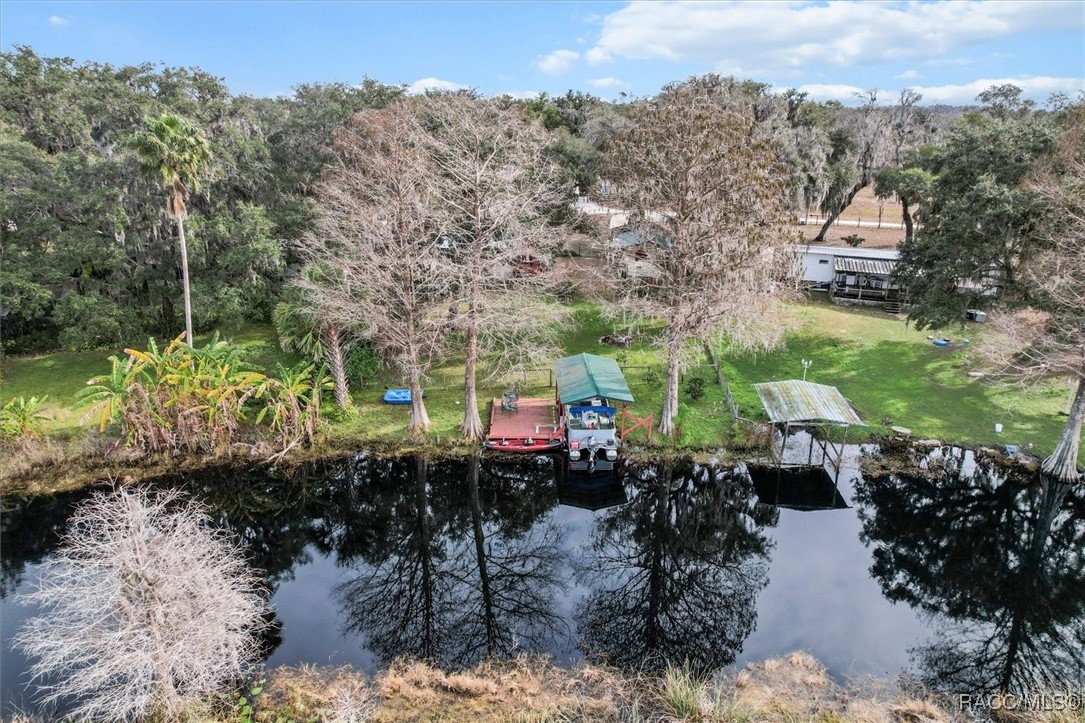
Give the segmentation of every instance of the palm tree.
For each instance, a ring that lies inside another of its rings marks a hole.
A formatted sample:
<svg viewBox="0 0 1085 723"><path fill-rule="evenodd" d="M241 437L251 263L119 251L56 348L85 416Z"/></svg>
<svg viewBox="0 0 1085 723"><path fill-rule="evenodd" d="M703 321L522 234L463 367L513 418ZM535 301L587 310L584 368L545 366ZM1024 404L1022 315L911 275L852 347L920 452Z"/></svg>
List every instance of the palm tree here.
<svg viewBox="0 0 1085 723"><path fill-rule="evenodd" d="M336 403L341 408L346 409L350 402L346 369L346 356L356 339L349 331L335 320L333 311L325 297L319 291L319 279L329 273L326 268L320 272L313 265L306 265L295 279L284 288L283 299L273 310L273 321L279 336L281 348L285 351L294 351L328 365L333 378Z"/></svg>
<svg viewBox="0 0 1085 723"><path fill-rule="evenodd" d="M327 363L332 375L336 402L340 408L346 409L350 403L344 348L349 346L349 335L333 322L319 319L312 309L295 300L285 300L278 303L273 311L273 319L280 341L281 348L285 351L294 351L319 362Z"/></svg>
<svg viewBox="0 0 1085 723"><path fill-rule="evenodd" d="M196 126L182 117L166 113L158 117L149 119L147 130L134 137L132 144L141 161L141 170L149 176L158 177L168 189L166 209L168 217L176 222L181 249L186 341L191 348L193 342L189 273L184 223L187 216L186 200L190 190L199 191L199 175L211 160L211 151L207 140Z"/></svg>

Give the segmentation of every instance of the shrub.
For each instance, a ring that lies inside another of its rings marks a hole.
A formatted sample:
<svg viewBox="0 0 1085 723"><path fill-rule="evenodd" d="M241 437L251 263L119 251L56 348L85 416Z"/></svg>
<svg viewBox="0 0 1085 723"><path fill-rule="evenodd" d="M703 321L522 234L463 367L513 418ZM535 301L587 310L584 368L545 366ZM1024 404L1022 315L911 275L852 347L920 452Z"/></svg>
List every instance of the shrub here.
<svg viewBox="0 0 1085 723"><path fill-rule="evenodd" d="M58 339L62 346L74 351L108 347L116 348L122 343L123 329L131 329L139 326L130 313L109 298L99 295L82 295L71 291L61 298L54 308L53 315L57 327L61 330Z"/></svg>
<svg viewBox="0 0 1085 723"><path fill-rule="evenodd" d="M186 707L238 680L260 652L255 634L262 624L265 608L258 581L247 568L238 549L221 530L211 527L206 507L182 498L177 491L153 492L141 489L119 489L97 493L77 508L69 524L69 530L56 554L42 565L37 587L22 598L45 611L24 623L13 642L34 660L30 670L35 679L48 677L56 682L46 687L43 705L74 699L73 719L118 720L177 717Z"/></svg>
<svg viewBox="0 0 1085 723"><path fill-rule="evenodd" d="M353 345L348 354L346 364L346 371L349 379L357 380L360 385L364 387L368 386L370 382L379 376L383 368L382 360L372 345L364 340Z"/></svg>
<svg viewBox="0 0 1085 723"><path fill-rule="evenodd" d="M849 246L853 248L860 246L866 239L856 234L851 234L846 236L841 239Z"/></svg>
<svg viewBox="0 0 1085 723"><path fill-rule="evenodd" d="M0 432L5 436L17 439L40 439L42 435L41 421L48 417L40 412L41 405L47 400L48 394L40 398L32 396L28 399L22 396L12 399L0 409Z"/></svg>
<svg viewBox="0 0 1085 723"><path fill-rule="evenodd" d="M702 377L696 376L691 376L686 380L685 389L685 393L691 400L696 401L700 399L704 396L706 386L706 382Z"/></svg>
<svg viewBox="0 0 1085 723"><path fill-rule="evenodd" d="M650 367L643 373L642 380L645 385L651 387L655 387L661 384L663 380L662 375L659 370L654 367Z"/></svg>
<svg viewBox="0 0 1085 723"><path fill-rule="evenodd" d="M216 337L203 348L191 348L178 338L160 352L152 338L146 351L126 349L127 359L110 356L111 372L89 380L76 406L91 406L91 414L97 413L100 431L113 421L119 421L126 443L150 451L187 449L208 451L238 443L245 427L266 424L274 434L275 446L283 452L302 442L311 442L317 428L322 390L331 387L325 374L312 363L301 363L289 369L278 366L278 378L269 377L242 357L241 349Z"/></svg>

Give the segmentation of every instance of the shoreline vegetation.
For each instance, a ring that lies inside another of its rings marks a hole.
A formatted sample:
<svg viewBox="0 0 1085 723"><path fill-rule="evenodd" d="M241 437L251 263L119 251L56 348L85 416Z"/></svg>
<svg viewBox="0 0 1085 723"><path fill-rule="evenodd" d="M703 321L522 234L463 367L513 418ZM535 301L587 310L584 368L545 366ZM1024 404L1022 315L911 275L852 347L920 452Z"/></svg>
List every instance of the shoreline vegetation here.
<svg viewBox="0 0 1085 723"><path fill-rule="evenodd" d="M730 356L725 349L715 350L742 418L754 421L753 425L731 424L716 371L704 349L690 347L683 384L692 378L703 379L703 394L695 400L688 393L682 400L675 439L653 434L650 444L643 428L628 436L625 456L638 460L678 454L715 458L724 463L758 455L765 447L756 425L766 419L751 385L755 382L802 377L802 359L812 360L808 380L838 386L865 418L869 426L851 431L850 441L882 440L894 435L891 426L906 427L914 439L936 439L959 446L1000 448L1013 443L1026 455L1041 457L1055 447L1069 390L1054 381L1031 387L999 386L969 374L978 368L961 333L972 334L971 343L984 333L978 325L944 332L959 341L948 349L932 346L925 334L878 310L856 309L812 300L794 305L795 325L781 350L757 356ZM72 408L87 379L107 371L106 352L82 352L5 358L0 404L20 396L49 396L41 411L42 439L6 440L0 490L40 493L79 488L105 479L138 480L173 472L233 464L263 464L269 458L247 447L210 453L143 453L128 447L113 429L100 434L84 411ZM290 465L345 456L363 449L384 453L472 454L479 446L465 442L456 430L462 414L462 363L452 359L433 371L426 388L426 400L433 428L422 442L410 439L405 409L380 403L384 388L401 385L388 370L352 389L352 408L340 412L327 394L324 403L325 426L312 446L293 450L276 463ZM583 301L572 303L576 327L565 337L565 353L591 352L613 357L623 366L637 402L629 409L640 416L656 410L663 402L659 378L666 357L654 342L658 329L646 324L635 329L633 346L620 348L599 344L599 337L614 332L619 325L603 316L600 305ZM267 369L297 363L300 357L279 350L273 328L253 325L227 336L255 363ZM518 379L522 396L549 396L547 369L538 369ZM491 384L479 390L480 414L487 419L489 401L505 387Z"/></svg>
<svg viewBox="0 0 1085 723"><path fill-rule="evenodd" d="M893 682L871 677L836 680L817 659L804 652L795 652L778 658L702 673L675 664L656 671L631 671L585 662L563 667L541 658L525 656L503 661L486 661L463 671L445 672L423 662L399 660L371 676L349 666L284 666L261 672L260 677L237 694L227 695L192 712L188 720L258 723L276 721L495 721L659 721L711 723L791 723L798 720L825 723L952 723L971 720L993 720L1017 723L1082 723L1085 713L1065 704L1081 694L1071 691L1051 691L1026 697L937 694L910 684L905 676ZM30 714L17 714L4 718L12 723L38 723L44 719ZM1034 710L1036 703L1047 700L1049 710Z"/></svg>

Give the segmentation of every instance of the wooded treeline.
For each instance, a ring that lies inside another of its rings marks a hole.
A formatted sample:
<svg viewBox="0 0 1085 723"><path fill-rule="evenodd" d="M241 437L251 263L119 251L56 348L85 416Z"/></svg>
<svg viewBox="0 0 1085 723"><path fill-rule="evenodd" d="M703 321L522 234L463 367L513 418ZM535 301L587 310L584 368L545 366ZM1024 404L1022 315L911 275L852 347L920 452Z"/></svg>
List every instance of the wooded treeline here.
<svg viewBox="0 0 1085 723"><path fill-rule="evenodd" d="M313 217L305 198L320 169L321 152L334 130L360 109L383 106L403 90L366 79L361 85L301 85L290 98L256 98L232 95L222 80L197 69L166 68L148 64L120 67L39 56L27 47L0 55L0 210L3 263L0 267L4 351L43 351L61 346L73 349L112 347L154 336L172 339L181 328L180 256L172 222L165 216L165 190L154 179L140 176L138 155L127 144L146 127L147 119L169 111L191 120L209 140L212 161L203 183L187 204L194 321L197 331L234 327L247 320L268 320L290 263L295 263L294 243Z"/></svg>
<svg viewBox="0 0 1085 723"><path fill-rule="evenodd" d="M31 48L21 47L0 55L0 227L3 261L0 271L4 351L16 352L113 347L154 336L171 339L181 327L180 254L160 184L140 175L138 159L129 144L150 118L168 111L191 120L209 139L212 162L204 182L188 203L194 325L197 331L234 327L247 320L268 321L284 280L298 266L297 242L314 221L311 199L333 132L360 110L383 107L404 94L404 88L365 78L361 84L304 84L287 97L259 98L232 95L223 80L201 70L145 65L120 67L38 56ZM753 117L760 134L775 141L786 170L795 214L814 206L829 214L840 211L878 169L901 158L902 149L932 140L953 115L953 109L921 109L910 96L883 106L874 92L857 108L811 101L796 91L775 95L767 84L719 78L716 92L723 104ZM551 152L572 187L588 192L598 180L606 141L631 124L627 107L572 90L564 96L515 101L556 137Z"/></svg>

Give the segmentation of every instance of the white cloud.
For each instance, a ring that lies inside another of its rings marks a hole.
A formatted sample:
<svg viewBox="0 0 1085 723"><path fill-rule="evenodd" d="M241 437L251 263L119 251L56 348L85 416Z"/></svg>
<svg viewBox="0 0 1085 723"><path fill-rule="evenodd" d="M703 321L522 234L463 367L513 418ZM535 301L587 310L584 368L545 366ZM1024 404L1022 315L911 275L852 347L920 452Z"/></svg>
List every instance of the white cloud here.
<svg viewBox="0 0 1085 723"><path fill-rule="evenodd" d="M434 90L439 91L449 91L464 90L469 88L469 86L451 81L439 79L435 77L427 77L416 81L408 86L406 92L411 95L422 94L428 91Z"/></svg>
<svg viewBox="0 0 1085 723"><path fill-rule="evenodd" d="M785 69L820 64L842 67L909 59L927 60L944 57L976 44L1032 31L1081 28L1080 3L1045 0L998 2L963 0L955 2L830 2L826 3L784 2L769 3L746 0L730 2L670 2L633 3L605 17L597 45L584 55L589 63L605 62L613 57L683 61L707 61L716 64L773 69Z"/></svg>
<svg viewBox="0 0 1085 723"><path fill-rule="evenodd" d="M894 76L897 80L898 79L910 80L919 78L920 74L914 70L910 69Z"/></svg>
<svg viewBox="0 0 1085 723"><path fill-rule="evenodd" d="M597 88L609 89L611 88L628 87L630 84L615 77L602 77L604 78L591 79L587 81L589 85L591 85Z"/></svg>
<svg viewBox="0 0 1085 723"><path fill-rule="evenodd" d="M585 58L589 64L594 65L606 64L611 63L613 59L610 53L597 46L590 49L585 53Z"/></svg>
<svg viewBox="0 0 1085 723"><path fill-rule="evenodd" d="M855 94L861 94L865 92L864 89L852 85L842 84L807 84L799 86L798 90L807 93L812 100L837 100L842 102L849 101L855 102Z"/></svg>
<svg viewBox="0 0 1085 723"><path fill-rule="evenodd" d="M564 49L559 49L547 55L538 57L535 62L535 66L542 72L548 75L559 75L568 72L579 58L580 54L575 51Z"/></svg>
<svg viewBox="0 0 1085 723"><path fill-rule="evenodd" d="M1053 93L1062 92L1072 96L1085 91L1085 78L1065 78L1042 76L1024 78L990 78L978 79L965 84L953 84L938 86L917 86L913 89L922 94L922 103L942 103L956 105L968 105L975 104L977 95L992 86L1006 84L1012 84L1021 88L1024 97L1043 102Z"/></svg>
<svg viewBox="0 0 1085 723"><path fill-rule="evenodd" d="M48 18L49 25L60 27L70 25L70 20L60 16L56 15L53 15Z"/></svg>
<svg viewBox="0 0 1085 723"><path fill-rule="evenodd" d="M512 90L510 91L503 91L497 95L509 96L514 99L523 100L530 100L536 98L541 95L541 91L533 90Z"/></svg>

